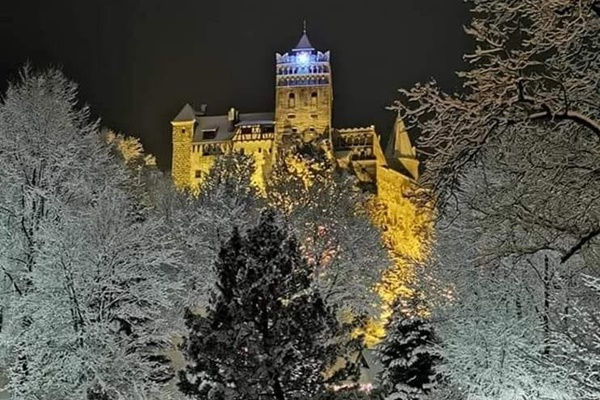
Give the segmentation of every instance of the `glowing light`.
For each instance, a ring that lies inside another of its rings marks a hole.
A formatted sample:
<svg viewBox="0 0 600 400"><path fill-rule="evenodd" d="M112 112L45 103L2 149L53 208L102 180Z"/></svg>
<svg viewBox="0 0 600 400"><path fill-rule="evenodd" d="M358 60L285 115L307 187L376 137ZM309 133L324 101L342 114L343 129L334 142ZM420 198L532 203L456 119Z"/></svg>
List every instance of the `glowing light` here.
<svg viewBox="0 0 600 400"><path fill-rule="evenodd" d="M302 52L298 54L297 59L297 60L299 64L308 64L310 60L310 57L308 53L306 52Z"/></svg>

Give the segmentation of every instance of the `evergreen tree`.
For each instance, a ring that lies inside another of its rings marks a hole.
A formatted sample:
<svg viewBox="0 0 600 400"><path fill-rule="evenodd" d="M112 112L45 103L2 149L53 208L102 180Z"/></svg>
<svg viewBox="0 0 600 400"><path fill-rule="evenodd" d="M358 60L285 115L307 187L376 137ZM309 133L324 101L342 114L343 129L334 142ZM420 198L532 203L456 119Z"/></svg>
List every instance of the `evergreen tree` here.
<svg viewBox="0 0 600 400"><path fill-rule="evenodd" d="M416 400L425 398L435 386L438 380L437 366L441 360L435 349L435 340L431 325L416 313L410 314L396 305L394 314L386 329L387 335L383 342L379 345L378 353L383 369L380 377L382 386L382 390L386 400Z"/></svg>
<svg viewBox="0 0 600 400"><path fill-rule="evenodd" d="M300 254L295 240L277 220L272 212L264 212L258 225L243 236L235 229L230 239L221 249L216 265L217 282L206 315L187 313L185 322L191 332L182 347L189 364L180 374L179 388L184 394L204 399L268 399L285 400L306 398L322 392L328 380L334 381L348 377L345 373L353 369L352 363L346 362L346 368L325 379L325 370L347 352L341 337L343 333L333 311L325 305L318 292L313 289L310 268Z"/></svg>

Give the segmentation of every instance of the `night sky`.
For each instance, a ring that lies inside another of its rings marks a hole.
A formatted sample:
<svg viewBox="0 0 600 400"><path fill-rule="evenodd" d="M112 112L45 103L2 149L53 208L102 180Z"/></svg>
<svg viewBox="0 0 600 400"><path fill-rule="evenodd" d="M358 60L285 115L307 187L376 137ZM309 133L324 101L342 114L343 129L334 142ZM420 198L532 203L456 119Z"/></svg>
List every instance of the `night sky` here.
<svg viewBox="0 0 600 400"><path fill-rule="evenodd" d="M471 46L462 28L468 19L467 7L462 0L379 0L350 2L341 0L299 1L275 0L71 0L36 0L24 1L2 0L0 16L0 79L3 92L8 79L14 79L20 67L28 60L35 67L57 66L80 85L80 99L91 106L94 116L102 118L102 125L141 138L147 150L157 155L161 168L170 168L170 121L187 101L196 106L207 103L209 114L224 114L231 105L243 112L272 111L274 102L274 52L288 52L297 42L302 32L302 21L306 18L310 41L319 50L331 50L334 88L334 127L347 127L376 125L379 133L387 137L395 116L384 108L396 98L396 90L433 77L449 90L456 86L455 71L463 67L462 54Z"/></svg>

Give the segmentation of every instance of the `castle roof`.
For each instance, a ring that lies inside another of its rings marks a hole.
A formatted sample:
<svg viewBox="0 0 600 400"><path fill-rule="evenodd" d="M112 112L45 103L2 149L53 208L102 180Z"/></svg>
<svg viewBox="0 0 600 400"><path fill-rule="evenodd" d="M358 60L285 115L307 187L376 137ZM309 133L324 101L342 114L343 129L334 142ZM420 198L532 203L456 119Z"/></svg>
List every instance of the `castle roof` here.
<svg viewBox="0 0 600 400"><path fill-rule="evenodd" d="M267 112L265 113L240 113L235 124L231 125L228 119L228 115L223 115L209 116L201 115L194 117L197 123L194 135L193 142L214 142L230 140L234 135L236 127L246 125L275 125L274 112ZM205 138L205 132L215 132L210 139Z"/></svg>
<svg viewBox="0 0 600 400"><path fill-rule="evenodd" d="M401 157L416 158L415 150L411 143L407 130L402 119L398 116L394 123L393 129L388 140L385 150L385 154L386 158L393 158L401 156Z"/></svg>
<svg viewBox="0 0 600 400"><path fill-rule="evenodd" d="M309 50L314 50L314 48L310 42L308 38L306 30L305 31L304 29L303 34L298 43L293 50L294 51Z"/></svg>
<svg viewBox="0 0 600 400"><path fill-rule="evenodd" d="M185 122L194 121L196 117L196 113L189 103L186 103L174 119L173 122Z"/></svg>
<svg viewBox="0 0 600 400"><path fill-rule="evenodd" d="M387 143L384 153L385 158L387 163L390 168L407 176L417 179L418 175L418 170L410 172L411 167L405 163L411 160L416 161L418 166L415 148L412 145L407 131L403 121L398 115Z"/></svg>
<svg viewBox="0 0 600 400"><path fill-rule="evenodd" d="M411 172L407 169L405 165L396 158L387 158L386 161L388 168L389 168L405 176L410 178L415 179L415 178Z"/></svg>

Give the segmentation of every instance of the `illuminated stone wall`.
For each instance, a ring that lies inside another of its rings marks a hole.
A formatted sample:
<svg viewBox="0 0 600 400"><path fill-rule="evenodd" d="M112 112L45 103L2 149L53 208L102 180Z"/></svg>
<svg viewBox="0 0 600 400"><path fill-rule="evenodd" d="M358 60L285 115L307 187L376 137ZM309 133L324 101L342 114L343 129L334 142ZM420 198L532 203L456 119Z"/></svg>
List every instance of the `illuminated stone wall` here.
<svg viewBox="0 0 600 400"><path fill-rule="evenodd" d="M217 143L189 143L191 157L190 158L187 186L192 188L196 188L206 174L208 174L218 155L212 155L216 153L224 154L231 151L240 152L247 155L253 155L255 162L256 170L253 175L252 180L256 187L263 190L265 175L270 171L272 155L273 140L265 140L242 141L233 139L232 141ZM174 147L174 160L176 159L175 152L185 150ZM173 178L175 181L175 174Z"/></svg>
<svg viewBox="0 0 600 400"><path fill-rule="evenodd" d="M192 181L192 166L191 162L192 150L192 142L194 126L194 121L189 121L187 122L172 122L172 136L173 144L172 167L172 176L174 184L178 188L184 188L190 185Z"/></svg>
<svg viewBox="0 0 600 400"><path fill-rule="evenodd" d="M275 114L276 124L276 129L278 133L284 132L286 128L291 129L296 129L299 134L311 128L319 133L323 133L331 125L332 111L332 95L330 86L302 86L298 87L278 87L276 91L276 110Z"/></svg>

